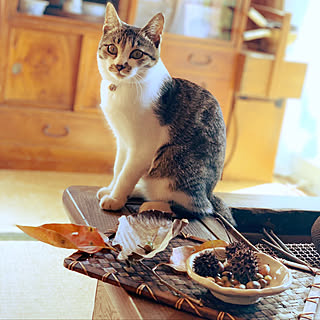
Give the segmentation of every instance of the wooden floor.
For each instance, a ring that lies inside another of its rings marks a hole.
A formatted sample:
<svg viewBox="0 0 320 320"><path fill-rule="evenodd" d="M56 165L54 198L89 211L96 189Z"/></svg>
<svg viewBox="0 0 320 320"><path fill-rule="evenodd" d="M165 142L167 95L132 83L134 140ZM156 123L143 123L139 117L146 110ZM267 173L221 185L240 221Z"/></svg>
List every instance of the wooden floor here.
<svg viewBox="0 0 320 320"><path fill-rule="evenodd" d="M1 217L0 232L0 251L5 258L0 259L0 319L90 319L92 315L96 285L96 280L72 272L62 267L63 259L70 254L70 250L55 248L36 241L31 241L16 228L14 224L31 225L39 225L52 222L69 222L62 204L62 195L64 190L71 185L84 185L99 186L106 185L112 177L106 175L90 174L5 170L0 170L0 213ZM270 194L297 195L302 193L293 186L275 182L271 184L241 181L239 182L221 181L215 191L226 192L237 192L253 194L257 193Z"/></svg>

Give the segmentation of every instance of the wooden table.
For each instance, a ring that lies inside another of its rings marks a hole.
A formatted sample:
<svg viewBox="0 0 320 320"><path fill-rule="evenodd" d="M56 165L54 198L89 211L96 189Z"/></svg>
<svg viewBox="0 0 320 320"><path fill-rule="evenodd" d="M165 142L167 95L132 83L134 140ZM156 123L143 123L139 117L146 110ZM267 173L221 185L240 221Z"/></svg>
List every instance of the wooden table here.
<svg viewBox="0 0 320 320"><path fill-rule="evenodd" d="M237 229L244 233L246 237L253 241L259 238L260 229L264 226L273 228L276 233L281 235L282 239L286 239L292 242L300 241L310 242L310 232L312 224L320 214L320 198L310 197L293 197L248 195L225 193L219 193L219 196L225 200L232 210L238 225ZM195 316L164 305L158 304L129 293L122 288L98 281L93 315L93 319L202 319ZM139 207L140 203L131 200L121 212L107 212L100 209L96 197L98 187L78 186L73 186L66 189L63 195L63 201L69 217L73 223L95 226L102 232L107 232L111 229L116 230L118 219L122 214L128 214ZM232 239L238 239L238 234L231 229L225 230L216 219L208 217L203 219L191 221L185 230L185 233L205 239L222 239L228 241Z"/></svg>

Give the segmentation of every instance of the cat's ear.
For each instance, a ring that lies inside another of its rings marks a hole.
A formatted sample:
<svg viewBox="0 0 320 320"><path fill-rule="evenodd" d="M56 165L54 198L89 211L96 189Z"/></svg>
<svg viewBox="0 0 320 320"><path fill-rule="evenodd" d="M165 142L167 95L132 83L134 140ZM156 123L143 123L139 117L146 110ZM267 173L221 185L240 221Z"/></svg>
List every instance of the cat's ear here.
<svg viewBox="0 0 320 320"><path fill-rule="evenodd" d="M161 36L163 31L164 23L164 17L162 13L159 13L153 17L141 30L141 33L143 33L151 40L152 40L156 47L157 48L159 47L161 40Z"/></svg>
<svg viewBox="0 0 320 320"><path fill-rule="evenodd" d="M119 28L121 25L121 21L112 3L108 2L106 8L105 19L103 27L103 31L106 32L111 30L115 28Z"/></svg>

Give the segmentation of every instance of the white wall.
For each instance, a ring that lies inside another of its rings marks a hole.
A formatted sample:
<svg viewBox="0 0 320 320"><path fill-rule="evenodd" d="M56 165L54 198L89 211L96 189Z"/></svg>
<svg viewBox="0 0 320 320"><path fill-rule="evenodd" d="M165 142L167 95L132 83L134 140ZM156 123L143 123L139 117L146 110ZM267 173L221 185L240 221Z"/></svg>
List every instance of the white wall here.
<svg viewBox="0 0 320 320"><path fill-rule="evenodd" d="M311 188L313 193L320 195L320 83L320 37L319 33L320 29L320 0L314 0L302 1L294 0L287 0L285 3L285 10L292 13L292 24L298 26L298 35L296 41L287 48L286 59L291 61L306 62L308 67L301 99L289 99L287 105L279 145L276 162L275 173L280 175L289 176L308 189ZM311 166L309 171L305 166L308 162ZM315 180L319 181L319 185L315 184ZM306 173L311 170L312 174ZM319 170L314 169L318 166ZM300 169L303 165L304 169Z"/></svg>

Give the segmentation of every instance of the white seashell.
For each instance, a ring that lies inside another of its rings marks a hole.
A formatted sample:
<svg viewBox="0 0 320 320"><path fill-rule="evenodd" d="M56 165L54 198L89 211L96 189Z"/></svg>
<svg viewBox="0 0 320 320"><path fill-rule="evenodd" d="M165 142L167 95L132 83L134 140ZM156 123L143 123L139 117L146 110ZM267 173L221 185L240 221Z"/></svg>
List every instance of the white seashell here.
<svg viewBox="0 0 320 320"><path fill-rule="evenodd" d="M170 240L179 234L182 229L188 224L188 220L184 219L180 220L176 219L172 221L170 214L155 210L154 210L137 213L129 216L121 216L119 219L119 226L113 241L113 245L120 245L122 249L118 256L118 260L124 260L134 253L144 258L153 258L158 252L162 251L167 247Z"/></svg>

